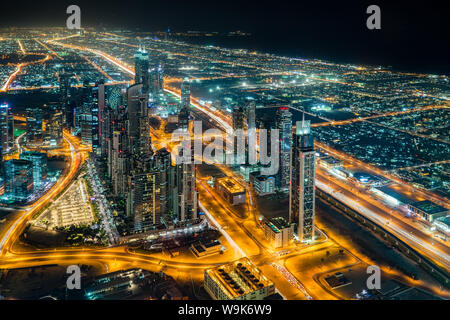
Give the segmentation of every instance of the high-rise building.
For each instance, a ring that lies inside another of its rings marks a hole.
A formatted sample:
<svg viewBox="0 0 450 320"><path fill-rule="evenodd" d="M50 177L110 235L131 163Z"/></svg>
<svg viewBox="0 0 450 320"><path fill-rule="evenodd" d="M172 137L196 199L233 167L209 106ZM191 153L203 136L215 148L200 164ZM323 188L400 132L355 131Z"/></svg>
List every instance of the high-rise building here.
<svg viewBox="0 0 450 320"><path fill-rule="evenodd" d="M248 105L247 106L247 117L246 115L247 123L247 128L248 130L255 129L256 127L256 105L255 101L250 101Z"/></svg>
<svg viewBox="0 0 450 320"><path fill-rule="evenodd" d="M143 85L142 89L144 93L149 94L150 84L149 59L149 55L147 51L146 51L144 47L140 46L137 52L134 57L135 57L135 84L141 84Z"/></svg>
<svg viewBox="0 0 450 320"><path fill-rule="evenodd" d="M279 146L280 158L279 156L280 162L279 171L277 175L277 180L278 188L283 191L287 191L289 189L290 173L290 153L292 142L292 115L288 107L282 107L278 109L276 115L276 127L279 131L280 137L280 148Z"/></svg>
<svg viewBox="0 0 450 320"><path fill-rule="evenodd" d="M13 117L10 106L5 103L0 105L0 156L5 154L9 152L13 148L14 144L14 126Z"/></svg>
<svg viewBox="0 0 450 320"><path fill-rule="evenodd" d="M126 149L126 136L123 131L114 131L113 134L112 152L111 156L110 173L112 182L113 190L115 196L124 196L126 192L127 177L128 169L128 165Z"/></svg>
<svg viewBox="0 0 450 320"><path fill-rule="evenodd" d="M314 240L315 203L315 161L314 142L310 128L310 121L297 121L290 157L290 180L289 213L290 223L297 223L297 233L300 241L307 242Z"/></svg>
<svg viewBox="0 0 450 320"><path fill-rule="evenodd" d="M196 173L194 159L194 153L191 149L191 157L190 161L185 162L176 165L175 172L176 176L175 183L178 189L178 209L177 207L175 216L178 221L187 221L197 219L198 199L198 193L196 189ZM179 152L180 157L183 157L184 149L180 147ZM191 147L193 147L193 143L191 143Z"/></svg>
<svg viewBox="0 0 450 320"><path fill-rule="evenodd" d="M150 93L154 96L156 96L162 93L163 93L164 77L164 72L163 68L161 64L157 64L152 68L150 70L150 86L151 84Z"/></svg>
<svg viewBox="0 0 450 320"><path fill-rule="evenodd" d="M41 108L26 108L27 115L26 120L26 128L27 132L26 135L26 139L27 143L37 143L42 142L43 138L43 113Z"/></svg>
<svg viewBox="0 0 450 320"><path fill-rule="evenodd" d="M245 121L246 117L244 108L241 106L236 105L233 107L232 114L232 120L233 130L235 131L241 129L239 130L244 130L245 128Z"/></svg>
<svg viewBox="0 0 450 320"><path fill-rule="evenodd" d="M73 125L73 110L70 105L70 87L71 89L70 80L70 75L63 70L58 73L59 87L60 101L62 108L63 118L63 122L69 126Z"/></svg>
<svg viewBox="0 0 450 320"><path fill-rule="evenodd" d="M97 138L93 140L93 151L98 157L105 156L106 154L107 141L106 140L107 136L104 136L103 131L107 129L106 124L104 120L106 103L106 98L105 85L103 80L100 80L94 88L93 93L93 102L97 104L97 122L96 127L92 128L96 131L92 135Z"/></svg>
<svg viewBox="0 0 450 320"><path fill-rule="evenodd" d="M127 107L128 123L127 132L129 140L129 151L132 156L137 157L141 154L150 152L150 139L148 117L148 96L143 91L144 88L142 84L137 84L128 88L127 93Z"/></svg>
<svg viewBox="0 0 450 320"><path fill-rule="evenodd" d="M137 232L147 231L160 224L160 213L157 209L158 194L157 171L155 170L153 158L149 156L140 159L137 166L132 170L132 174L129 175L129 191L127 201L127 210L128 216L132 216L134 220L134 230Z"/></svg>
<svg viewBox="0 0 450 320"><path fill-rule="evenodd" d="M60 145L63 141L63 125L64 119L63 121L64 116L61 110L62 109L58 107L58 108L55 107L52 109L52 113L49 120L46 124L46 133L47 139L50 143L50 145L55 146Z"/></svg>
<svg viewBox="0 0 450 320"><path fill-rule="evenodd" d="M188 109L190 108L191 100L191 91L190 80L187 78L185 78L182 83L181 86L181 99L180 110L184 108Z"/></svg>
<svg viewBox="0 0 450 320"><path fill-rule="evenodd" d="M47 176L47 154L45 153L34 151L25 151L20 154L20 159L27 160L32 163L33 181L34 190L39 190L43 185L45 180Z"/></svg>
<svg viewBox="0 0 450 320"><path fill-rule="evenodd" d="M155 157L155 170L157 171L158 195L156 208L159 212L161 217L166 221L170 219L169 217L173 214L172 188L171 183L171 177L173 170L171 163L171 155L166 148L162 148L156 152Z"/></svg>
<svg viewBox="0 0 450 320"><path fill-rule="evenodd" d="M107 104L115 113L123 103L123 96L121 87L117 86L109 86L106 92L106 96Z"/></svg>
<svg viewBox="0 0 450 320"><path fill-rule="evenodd" d="M13 159L5 162L5 193L8 198L14 201L27 201L31 195L33 191L33 164L31 161L20 159Z"/></svg>

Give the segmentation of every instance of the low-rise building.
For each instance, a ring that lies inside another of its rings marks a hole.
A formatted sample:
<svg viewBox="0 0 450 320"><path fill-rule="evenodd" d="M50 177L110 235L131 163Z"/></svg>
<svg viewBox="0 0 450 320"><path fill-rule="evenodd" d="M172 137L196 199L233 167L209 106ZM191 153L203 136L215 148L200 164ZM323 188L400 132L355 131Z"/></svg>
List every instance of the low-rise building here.
<svg viewBox="0 0 450 320"><path fill-rule="evenodd" d="M215 180L215 187L218 193L227 201L232 205L246 204L246 189L236 181L229 177L222 177L224 178L219 178Z"/></svg>
<svg viewBox="0 0 450 320"><path fill-rule="evenodd" d="M191 252L198 258L213 255L218 253L222 250L222 246L221 242L217 240L213 240L213 241L206 242L200 241L191 245L190 248Z"/></svg>
<svg viewBox="0 0 450 320"><path fill-rule="evenodd" d="M269 220L265 220L263 225L265 238L267 240L271 243L274 248L280 248L288 246L293 239L294 229L293 225L288 223L284 218L280 217L276 218L273 218Z"/></svg>
<svg viewBox="0 0 450 320"><path fill-rule="evenodd" d="M267 278L248 258L241 258L243 259L214 268L204 270L204 286L209 295L216 300L261 300L275 293L275 284Z"/></svg>
<svg viewBox="0 0 450 320"><path fill-rule="evenodd" d="M254 172L250 174L250 182L253 188L258 195L262 196L275 193L275 187L276 183L275 178L276 177L270 176L261 175L260 172Z"/></svg>
<svg viewBox="0 0 450 320"><path fill-rule="evenodd" d="M447 235L450 235L450 216L446 216L446 217L437 218L433 223L436 227L436 228L442 232Z"/></svg>
<svg viewBox="0 0 450 320"><path fill-rule="evenodd" d="M409 204L408 208L412 213L416 214L425 220L431 223L438 218L447 216L450 213L449 210L434 203L428 200L423 200L425 201L420 201Z"/></svg>

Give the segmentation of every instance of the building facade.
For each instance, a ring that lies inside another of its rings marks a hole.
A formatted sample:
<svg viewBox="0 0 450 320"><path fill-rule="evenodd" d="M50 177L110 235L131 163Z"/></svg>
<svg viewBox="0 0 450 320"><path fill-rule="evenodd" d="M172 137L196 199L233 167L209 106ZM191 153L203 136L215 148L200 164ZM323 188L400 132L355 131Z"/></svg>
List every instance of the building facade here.
<svg viewBox="0 0 450 320"><path fill-rule="evenodd" d="M300 241L305 242L313 241L314 237L315 209L315 160L314 141L310 131L310 122L305 120L296 122L296 130L294 135L293 144L290 155L290 178L289 201L289 218L291 223L297 223L297 234Z"/></svg>

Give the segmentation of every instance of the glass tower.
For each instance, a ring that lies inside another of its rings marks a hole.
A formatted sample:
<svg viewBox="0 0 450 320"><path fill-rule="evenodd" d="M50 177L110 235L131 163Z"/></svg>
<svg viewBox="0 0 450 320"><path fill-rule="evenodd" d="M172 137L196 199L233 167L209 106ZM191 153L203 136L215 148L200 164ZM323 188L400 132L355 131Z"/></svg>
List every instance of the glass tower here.
<svg viewBox="0 0 450 320"><path fill-rule="evenodd" d="M293 144L290 155L290 186L289 211L290 223L297 223L299 240L303 242L311 242L314 238L315 202L315 168L314 141L310 131L310 121L302 121L296 122L296 131L294 135Z"/></svg>

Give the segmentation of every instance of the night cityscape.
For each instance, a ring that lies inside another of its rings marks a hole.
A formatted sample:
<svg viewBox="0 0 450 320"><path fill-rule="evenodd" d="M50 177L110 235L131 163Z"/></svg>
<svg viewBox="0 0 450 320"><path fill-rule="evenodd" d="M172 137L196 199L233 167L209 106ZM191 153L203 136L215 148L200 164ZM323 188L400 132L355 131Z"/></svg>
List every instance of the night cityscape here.
<svg viewBox="0 0 450 320"><path fill-rule="evenodd" d="M403 41L383 56L346 55L336 44L336 60L324 45L314 53L315 42L305 41L297 51L295 43L274 48L296 33L294 25L282 36L281 25L265 43L259 38L268 28L258 24L238 25L246 5L227 26L220 18L230 12L212 13L211 20L203 24L182 26L178 18L170 19L165 8L157 20L138 23L140 14L123 11L113 3L105 12L106 21L94 21L88 4L81 3L81 27L70 27L69 3L60 5L58 20L51 20L52 9L34 23L15 24L10 17L0 29L0 300L177 300L176 313L203 315L198 302L253 300L256 314L268 315L275 300L448 300L450 296L450 111L450 71L446 46L429 49L447 53L437 53L435 64L421 63L424 53L416 50L415 62L400 64ZM388 32L393 13L387 13L386 26L369 31L369 5L359 5L361 29L353 34L356 42L365 32ZM442 42L449 43L448 30L439 30ZM275 10L273 23L283 24L280 12ZM157 4L139 5L157 11ZM32 7L22 13L29 20Z"/></svg>

